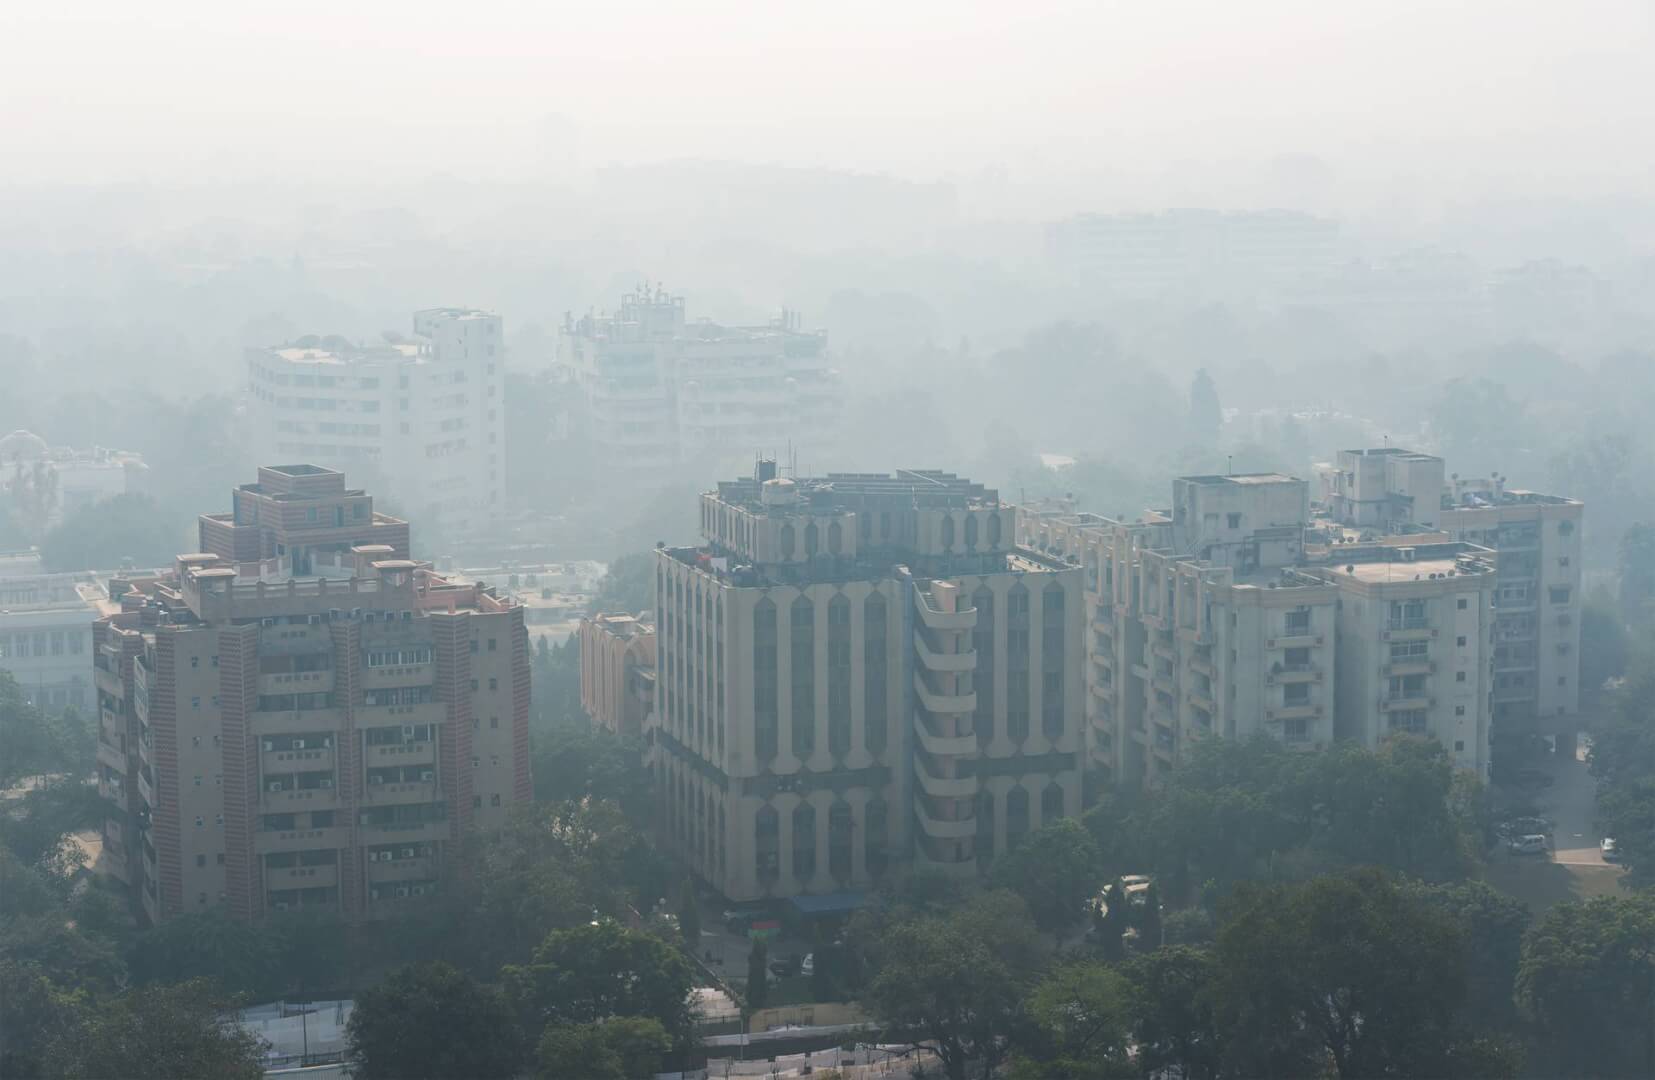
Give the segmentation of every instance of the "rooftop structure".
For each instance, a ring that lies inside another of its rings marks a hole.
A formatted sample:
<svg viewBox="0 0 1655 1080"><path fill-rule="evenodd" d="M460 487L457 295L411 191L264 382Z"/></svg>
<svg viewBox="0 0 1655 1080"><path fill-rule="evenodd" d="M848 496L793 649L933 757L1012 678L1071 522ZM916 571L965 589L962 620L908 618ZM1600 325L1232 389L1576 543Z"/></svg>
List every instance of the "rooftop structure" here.
<svg viewBox="0 0 1655 1080"><path fill-rule="evenodd" d="M42 517L36 524L43 529L59 523L68 514L106 498L145 491L148 469L140 453L96 447L81 449L64 446L53 447L31 432L20 430L0 437L0 493L10 493L21 484L37 493Z"/></svg>
<svg viewBox="0 0 1655 1080"><path fill-rule="evenodd" d="M93 622L110 611L106 589L91 574L79 573L41 574L0 577L0 668L12 673L26 699L40 707L54 711L64 707L89 708L93 702L91 672L88 662L91 653Z"/></svg>

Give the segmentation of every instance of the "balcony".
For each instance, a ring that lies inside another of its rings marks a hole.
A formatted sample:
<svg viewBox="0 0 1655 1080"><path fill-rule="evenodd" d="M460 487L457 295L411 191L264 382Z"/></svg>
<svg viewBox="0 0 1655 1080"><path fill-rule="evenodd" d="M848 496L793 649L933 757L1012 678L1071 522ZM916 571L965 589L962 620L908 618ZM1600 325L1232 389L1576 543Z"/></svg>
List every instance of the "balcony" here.
<svg viewBox="0 0 1655 1080"><path fill-rule="evenodd" d="M297 788L272 791L267 788L261 792L261 809L268 813L279 813L332 810L338 808L339 800L337 789L331 785L327 787L311 788Z"/></svg>
<svg viewBox="0 0 1655 1080"><path fill-rule="evenodd" d="M100 738L96 744L96 760L113 771L122 775L126 774L128 770L127 756L124 752Z"/></svg>
<svg viewBox="0 0 1655 1080"><path fill-rule="evenodd" d="M920 674L916 671L914 681L915 689L923 708L928 712L935 714L957 714L973 712L976 708L977 700L975 692L968 692L961 694L938 694L931 691Z"/></svg>
<svg viewBox="0 0 1655 1080"><path fill-rule="evenodd" d="M1212 644L1214 640L1212 630L1195 627L1180 626L1177 631L1178 638L1193 645L1203 646Z"/></svg>
<svg viewBox="0 0 1655 1080"><path fill-rule="evenodd" d="M331 692L334 688L334 674L332 670L291 672L259 675L257 681L257 693L264 696L274 696L291 694Z"/></svg>
<svg viewBox="0 0 1655 1080"><path fill-rule="evenodd" d="M1150 673L1146 664L1139 662L1130 664L1130 670L1133 675L1147 682L1150 680Z"/></svg>
<svg viewBox="0 0 1655 1080"><path fill-rule="evenodd" d="M1382 667L1382 674L1387 677L1397 677L1409 675L1435 674L1437 667L1436 663L1426 658L1391 661Z"/></svg>
<svg viewBox="0 0 1655 1080"><path fill-rule="evenodd" d="M264 870L264 882L267 889L280 890L337 886L339 877L337 865L319 865L286 867Z"/></svg>
<svg viewBox="0 0 1655 1080"><path fill-rule="evenodd" d="M254 852L258 855L313 850L338 849L346 847L350 844L350 830L342 826L329 827L288 830L258 830L253 833Z"/></svg>
<svg viewBox="0 0 1655 1080"><path fill-rule="evenodd" d="M447 706L439 701L415 704L401 705L357 705L354 711L355 726L360 729L369 727L438 724L445 720L447 715Z"/></svg>
<svg viewBox="0 0 1655 1080"><path fill-rule="evenodd" d="M921 635L915 634L914 639L915 650L922 666L931 671L948 674L967 672L974 670L977 658L975 650L971 650L955 653L941 653L933 651Z"/></svg>
<svg viewBox="0 0 1655 1080"><path fill-rule="evenodd" d="M432 880L439 876L436 859L428 857L414 857L389 860L377 860L366 863L366 876L369 883L374 884Z"/></svg>
<svg viewBox="0 0 1655 1080"><path fill-rule="evenodd" d="M1208 694L1198 691L1189 691L1186 696L1189 704L1210 714L1215 710L1215 702Z"/></svg>
<svg viewBox="0 0 1655 1080"><path fill-rule="evenodd" d="M335 750L329 747L311 749L278 751L270 750L261 752L260 763L261 774L267 777L296 772L310 772L331 771L335 770Z"/></svg>
<svg viewBox="0 0 1655 1080"><path fill-rule="evenodd" d="M98 786L100 796L110 803L117 809L123 813L129 812L130 807L125 784L105 778L100 778Z"/></svg>
<svg viewBox="0 0 1655 1080"><path fill-rule="evenodd" d="M1159 636L1150 641L1150 647L1153 654L1170 660L1175 657L1174 645L1169 641L1162 640Z"/></svg>
<svg viewBox="0 0 1655 1080"><path fill-rule="evenodd" d="M431 685L434 680L434 665L428 662L408 665L363 668L361 675L361 684L364 689L384 689Z"/></svg>
<svg viewBox="0 0 1655 1080"><path fill-rule="evenodd" d="M421 741L367 746L364 753L364 765L369 768L389 766L426 765L435 763L435 743L431 741Z"/></svg>
<svg viewBox="0 0 1655 1080"><path fill-rule="evenodd" d="M1307 631L1300 633L1296 633L1290 631L1279 636L1267 639L1265 644L1267 649L1283 649L1321 647L1324 643L1324 636Z"/></svg>
<svg viewBox="0 0 1655 1080"><path fill-rule="evenodd" d="M1211 658L1195 655L1189 659L1188 666L1193 671L1212 677L1215 673Z"/></svg>
<svg viewBox="0 0 1655 1080"><path fill-rule="evenodd" d="M434 821L412 822L399 822L380 824L361 824L358 828L358 837L361 844L371 846L390 844L448 840L451 836L451 828L448 818Z"/></svg>
<svg viewBox="0 0 1655 1080"><path fill-rule="evenodd" d="M963 757L974 756L977 751L977 742L974 734L945 736L932 733L924 721L917 718L914 725L917 739L926 752L936 757Z"/></svg>
<svg viewBox="0 0 1655 1080"><path fill-rule="evenodd" d="M384 805L397 805L430 803L441 797L436 783L434 779L377 784L370 782L363 787L361 797L363 804Z"/></svg>
<svg viewBox="0 0 1655 1080"><path fill-rule="evenodd" d="M927 795L939 798L969 798L975 796L978 790L978 782L975 777L941 778L933 776L929 771L922 755L914 755L914 772L920 787Z"/></svg>
<svg viewBox="0 0 1655 1080"><path fill-rule="evenodd" d="M1090 624L1091 629L1095 632L1099 634L1112 637L1114 633L1114 624L1110 621L1099 619L1093 619Z"/></svg>
<svg viewBox="0 0 1655 1080"><path fill-rule="evenodd" d="M1266 709L1265 714L1267 720L1273 720L1308 719L1322 717L1324 708L1321 704L1311 703L1299 703L1301 704L1284 705Z"/></svg>
<svg viewBox="0 0 1655 1080"><path fill-rule="evenodd" d="M961 840L975 837L977 830L977 824L974 816L951 820L932 817L928 811L924 799L917 799L915 803L915 811L922 830L926 835L938 840Z"/></svg>
<svg viewBox="0 0 1655 1080"><path fill-rule="evenodd" d="M144 770L139 770L135 777L137 789L145 807L153 807L157 804L154 791Z"/></svg>
<svg viewBox="0 0 1655 1080"><path fill-rule="evenodd" d="M968 631L976 626L976 608L968 608L951 612L942 612L931 606L929 593L916 584L914 593L915 604L923 624L931 629L939 631Z"/></svg>
<svg viewBox="0 0 1655 1080"><path fill-rule="evenodd" d="M1274 667L1266 677L1266 684L1271 685L1300 683L1320 683L1324 678L1322 668L1309 664L1285 664Z"/></svg>
<svg viewBox="0 0 1655 1080"><path fill-rule="evenodd" d="M1423 694L1410 696L1402 695L1382 698L1380 702L1380 708L1382 712L1389 712L1419 709L1429 709L1435 706L1435 699Z"/></svg>
<svg viewBox="0 0 1655 1080"><path fill-rule="evenodd" d="M1536 699L1538 695L1536 686L1525 685L1521 686L1496 687L1492 692L1492 701L1499 704L1520 703Z"/></svg>
<svg viewBox="0 0 1655 1080"><path fill-rule="evenodd" d="M319 731L338 731L343 725L343 713L339 708L327 709L254 711L250 717L251 733L256 736L308 734Z"/></svg>

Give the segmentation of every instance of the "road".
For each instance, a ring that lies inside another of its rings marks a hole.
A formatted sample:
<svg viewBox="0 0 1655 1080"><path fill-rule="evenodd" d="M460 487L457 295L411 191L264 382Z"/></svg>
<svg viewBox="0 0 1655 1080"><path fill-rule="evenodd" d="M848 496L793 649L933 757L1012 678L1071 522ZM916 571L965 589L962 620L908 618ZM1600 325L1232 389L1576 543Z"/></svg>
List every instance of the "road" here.
<svg viewBox="0 0 1655 1080"><path fill-rule="evenodd" d="M1531 765L1552 777L1552 784L1538 791L1533 800L1540 814L1554 822L1553 847L1550 857L1513 855L1500 848L1490 853L1485 880L1500 890L1528 904L1536 915L1559 902L1622 893L1620 867L1604 863L1599 846L1601 835L1594 826L1596 780L1590 776L1583 749L1573 758L1545 757Z"/></svg>

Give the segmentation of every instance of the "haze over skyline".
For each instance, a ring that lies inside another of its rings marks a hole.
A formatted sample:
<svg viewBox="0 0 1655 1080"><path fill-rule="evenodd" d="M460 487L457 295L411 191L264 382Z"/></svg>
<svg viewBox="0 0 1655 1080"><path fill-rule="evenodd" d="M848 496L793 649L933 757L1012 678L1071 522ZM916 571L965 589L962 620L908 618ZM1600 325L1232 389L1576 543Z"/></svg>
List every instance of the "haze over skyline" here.
<svg viewBox="0 0 1655 1080"><path fill-rule="evenodd" d="M1032 196L1092 191L1111 205L1282 203L1317 208L1486 197L1641 196L1655 174L1655 143L1634 136L1655 124L1655 71L1647 64L1655 17L1644 3L1328 5L1292 0L1245 6L1052 2L882 5L859 0L827 7L767 8L746 4L529 7L489 2L453 8L297 3L271 13L190 2L139 8L101 2L0 13L1 167L12 186L58 183L356 182L441 174L476 180L557 179L602 166L693 158L841 169L1014 188L1012 207Z"/></svg>

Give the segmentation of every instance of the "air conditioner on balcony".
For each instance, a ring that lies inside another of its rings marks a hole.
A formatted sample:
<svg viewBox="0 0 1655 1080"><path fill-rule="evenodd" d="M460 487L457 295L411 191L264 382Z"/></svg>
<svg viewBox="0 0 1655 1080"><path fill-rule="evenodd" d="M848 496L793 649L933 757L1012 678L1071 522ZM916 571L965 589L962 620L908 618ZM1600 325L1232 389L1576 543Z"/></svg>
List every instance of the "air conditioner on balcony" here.
<svg viewBox="0 0 1655 1080"><path fill-rule="evenodd" d="M383 776L378 774L374 774L369 776L369 785L379 785L383 784L384 780Z"/></svg>
<svg viewBox="0 0 1655 1080"><path fill-rule="evenodd" d="M280 781L271 781L267 786L267 790L273 792L278 792L284 789Z"/></svg>
<svg viewBox="0 0 1655 1080"><path fill-rule="evenodd" d="M307 618L308 625L319 625L322 620L320 614L310 614Z"/></svg>
<svg viewBox="0 0 1655 1080"><path fill-rule="evenodd" d="M363 609L359 608L352 608L349 616L353 619L361 619L363 614Z"/></svg>
<svg viewBox="0 0 1655 1080"><path fill-rule="evenodd" d="M415 736L415 728L411 725L404 725L402 728L402 738L406 741L412 741Z"/></svg>
<svg viewBox="0 0 1655 1080"><path fill-rule="evenodd" d="M402 857L407 858L414 858L416 855L416 849L412 847L405 847L402 851Z"/></svg>
<svg viewBox="0 0 1655 1080"><path fill-rule="evenodd" d="M334 786L334 782L332 778L322 778L319 782L319 788L330 789Z"/></svg>
<svg viewBox="0 0 1655 1080"><path fill-rule="evenodd" d="M423 896L426 888L422 885L416 885L412 887L411 892L413 896Z"/></svg>
<svg viewBox="0 0 1655 1080"><path fill-rule="evenodd" d="M401 617L403 621L412 621L413 612L410 610L403 610L401 613Z"/></svg>
<svg viewBox="0 0 1655 1080"><path fill-rule="evenodd" d="M278 619L275 617L262 617L260 620L260 625L264 627L272 627L278 624Z"/></svg>
<svg viewBox="0 0 1655 1080"><path fill-rule="evenodd" d="M289 906L288 902L283 901L279 901L273 904L274 910L285 911L289 909Z"/></svg>
<svg viewBox="0 0 1655 1080"><path fill-rule="evenodd" d="M395 891L395 895L400 898L409 896L409 888L406 886L398 886Z"/></svg>
<svg viewBox="0 0 1655 1080"><path fill-rule="evenodd" d="M262 740L262 749L265 751L272 751L275 749L274 744L274 740L266 738L267 739Z"/></svg>
<svg viewBox="0 0 1655 1080"><path fill-rule="evenodd" d="M434 770L423 770L421 773L421 781L430 781L434 779Z"/></svg>
<svg viewBox="0 0 1655 1080"><path fill-rule="evenodd" d="M306 740L295 738L292 743L291 749L298 750L302 750L306 748Z"/></svg>
<svg viewBox="0 0 1655 1080"><path fill-rule="evenodd" d="M331 736L324 736L321 743L322 748L331 748L333 745L333 737Z"/></svg>

